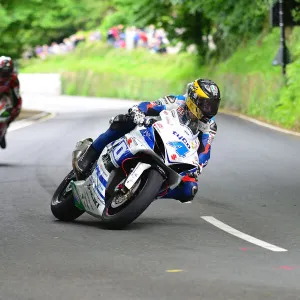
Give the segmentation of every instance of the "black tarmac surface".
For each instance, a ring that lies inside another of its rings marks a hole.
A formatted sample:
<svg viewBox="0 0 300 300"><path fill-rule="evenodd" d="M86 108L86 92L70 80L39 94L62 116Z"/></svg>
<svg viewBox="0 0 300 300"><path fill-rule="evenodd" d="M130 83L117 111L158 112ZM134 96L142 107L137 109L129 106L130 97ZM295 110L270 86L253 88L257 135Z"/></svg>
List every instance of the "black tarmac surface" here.
<svg viewBox="0 0 300 300"><path fill-rule="evenodd" d="M53 119L8 133L7 139L8 149L0 151L0 219L1 223L0 244L0 299L11 300L89 299L135 300L162 299L183 300L187 299L208 300L300 299L300 138L279 133L236 118L222 115L217 117L218 133L212 148L212 158L200 179L200 192L193 203L182 204L174 200L163 200L155 202L138 220L125 230L119 231L103 230L96 219L85 214L73 223L63 223L55 220L50 211L50 200L54 190L71 168L71 153L77 141L88 136L95 137L107 127L109 117L117 113L73 114L62 114ZM212 216L244 233L288 250L287 252L273 252L245 241L227 233L201 219L201 216Z"/></svg>

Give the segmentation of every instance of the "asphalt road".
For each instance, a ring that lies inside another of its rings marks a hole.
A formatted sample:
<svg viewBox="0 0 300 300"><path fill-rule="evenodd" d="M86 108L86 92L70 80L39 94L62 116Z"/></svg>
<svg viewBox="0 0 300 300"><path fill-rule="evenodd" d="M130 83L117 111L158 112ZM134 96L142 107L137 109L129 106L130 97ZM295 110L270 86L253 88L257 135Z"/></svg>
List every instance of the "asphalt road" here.
<svg viewBox="0 0 300 300"><path fill-rule="evenodd" d="M190 299L204 300L255 299L300 299L300 138L290 136L266 129L236 118L222 115L217 117L218 133L213 146L211 161L201 177L199 194L192 203L182 204L170 199L155 202L135 223L123 231L111 231L102 229L97 220L85 214L73 223L66 224L55 220L49 206L52 193L71 167L71 152L77 140L89 136L94 137L106 128L109 117L117 112L95 112L60 114L56 118L8 133L8 148L0 153L0 206L1 210L0 298L5 300L100 299L124 300L169 299L175 300ZM211 216L242 232L269 243L288 250L284 252L274 252L245 241L222 230L205 221L201 216Z"/></svg>

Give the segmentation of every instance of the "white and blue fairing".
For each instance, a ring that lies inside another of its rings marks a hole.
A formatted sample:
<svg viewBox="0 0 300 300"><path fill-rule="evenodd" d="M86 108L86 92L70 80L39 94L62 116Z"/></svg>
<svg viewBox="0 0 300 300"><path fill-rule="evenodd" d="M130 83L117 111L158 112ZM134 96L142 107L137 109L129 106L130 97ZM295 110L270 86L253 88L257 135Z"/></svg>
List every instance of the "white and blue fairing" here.
<svg viewBox="0 0 300 300"><path fill-rule="evenodd" d="M197 150L199 146L197 135L193 135L192 131L186 126L180 123L176 110L166 111L160 113L161 121L157 121L154 125L150 127L138 126L132 131L116 141L109 144L102 153L99 159L96 167L91 176L85 181L80 181L74 182L74 195L81 201L87 212L95 216L101 216L105 205L105 192L110 175L103 163L103 156L109 153L111 162L118 168L122 166L122 162L132 157L141 152L145 152L158 156L153 152L155 143L155 131L159 134L165 149L164 162L165 166L180 164L198 165L198 157ZM180 183L180 178L176 172L172 171L174 176L171 180L170 188L174 188Z"/></svg>
<svg viewBox="0 0 300 300"><path fill-rule="evenodd" d="M125 135L124 137L110 144L114 147L111 153L111 159L113 163L116 167L119 167L125 159L130 158L135 155L139 151L145 149L154 150L155 140L154 131L153 127L146 127L138 127L130 133Z"/></svg>
<svg viewBox="0 0 300 300"><path fill-rule="evenodd" d="M176 110L165 111L160 114L161 120L156 122L152 127L137 127L131 132L112 144L113 148L111 155L112 162L117 167L121 166L121 165L124 160L133 156L137 153L146 149L153 150L155 143L155 135L154 130L159 135L164 145L165 151L164 156L166 165L170 165L178 163L185 163L197 166L198 164L198 155L197 150L199 146L199 141L197 135L194 135L188 126L180 123Z"/></svg>

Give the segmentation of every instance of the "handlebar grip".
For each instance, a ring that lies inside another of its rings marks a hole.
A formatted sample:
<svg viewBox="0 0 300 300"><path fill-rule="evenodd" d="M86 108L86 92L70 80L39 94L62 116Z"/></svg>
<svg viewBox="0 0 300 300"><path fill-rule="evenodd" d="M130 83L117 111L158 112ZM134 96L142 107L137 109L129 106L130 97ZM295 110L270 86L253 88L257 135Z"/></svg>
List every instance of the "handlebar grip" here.
<svg viewBox="0 0 300 300"><path fill-rule="evenodd" d="M145 119L144 124L146 127L150 127L151 126L156 122L157 122L157 120L152 118L153 119L149 118L147 119Z"/></svg>

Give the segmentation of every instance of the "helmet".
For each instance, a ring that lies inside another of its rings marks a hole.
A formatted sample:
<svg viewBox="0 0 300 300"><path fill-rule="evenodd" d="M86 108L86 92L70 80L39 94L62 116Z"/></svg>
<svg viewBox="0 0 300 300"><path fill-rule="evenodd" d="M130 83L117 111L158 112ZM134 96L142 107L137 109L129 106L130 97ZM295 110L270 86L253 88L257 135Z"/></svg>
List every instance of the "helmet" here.
<svg viewBox="0 0 300 300"><path fill-rule="evenodd" d="M220 102L221 101L219 88L213 81L204 79L196 79L193 83L188 84L187 91L187 95L186 106L189 111L192 118L196 118L199 120L204 117L211 118L217 114Z"/></svg>
<svg viewBox="0 0 300 300"><path fill-rule="evenodd" d="M0 82L3 81L7 81L11 78L14 68L13 62L11 58L10 57L2 56L0 58Z"/></svg>

